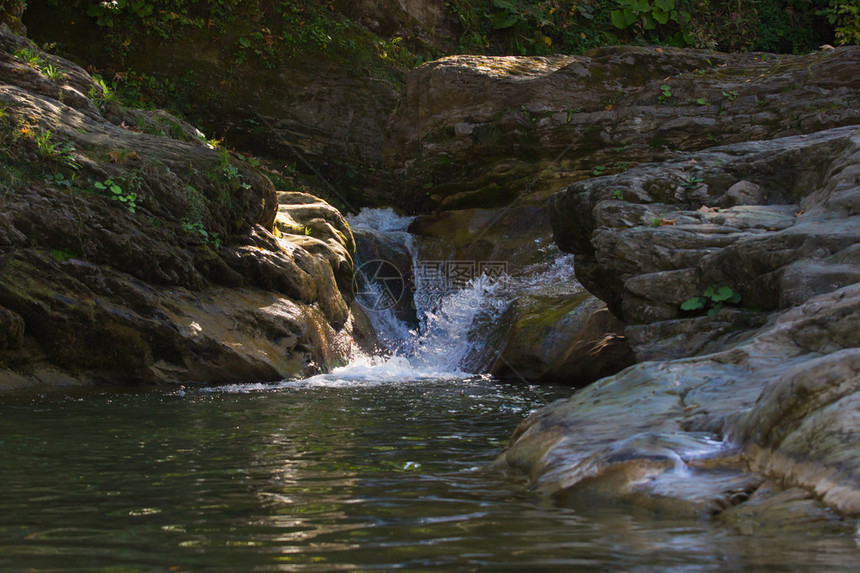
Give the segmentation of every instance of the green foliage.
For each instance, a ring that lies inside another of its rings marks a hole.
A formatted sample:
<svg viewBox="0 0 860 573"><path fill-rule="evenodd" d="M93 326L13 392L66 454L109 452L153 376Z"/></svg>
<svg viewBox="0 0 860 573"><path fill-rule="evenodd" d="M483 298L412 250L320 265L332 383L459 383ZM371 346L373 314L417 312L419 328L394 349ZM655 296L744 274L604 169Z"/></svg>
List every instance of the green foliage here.
<svg viewBox="0 0 860 573"><path fill-rule="evenodd" d="M132 192L126 193L121 186L110 178L106 178L103 183L97 181L93 184L96 189L106 194L112 199L125 204L130 212L135 213L137 208L137 194Z"/></svg>
<svg viewBox="0 0 860 573"><path fill-rule="evenodd" d="M599 176L603 174L603 173L606 169L606 167L602 165L598 165L593 168L592 175L597 176Z"/></svg>
<svg viewBox="0 0 860 573"><path fill-rule="evenodd" d="M64 262L74 258L78 257L77 253L71 250L67 249L50 249L50 253L52 257L56 260L60 262Z"/></svg>
<svg viewBox="0 0 860 573"><path fill-rule="evenodd" d="M689 11L676 9L676 0L618 0L618 9L611 12L611 20L614 27L623 30L632 28L636 34L644 35L650 40L654 39L664 41L672 45L685 46L693 43L685 32L685 28L692 18Z"/></svg>
<svg viewBox="0 0 860 573"><path fill-rule="evenodd" d="M714 316L723 308L724 304L738 304L742 299L741 295L729 287L725 286L717 288L710 286L705 291L702 296L693 297L683 302L680 306L681 310L688 311L695 311L707 309L708 316Z"/></svg>
<svg viewBox="0 0 860 573"><path fill-rule="evenodd" d="M104 111L117 103L118 101L115 90L112 86L108 86L106 82L99 75L94 75L93 78L96 84L90 88L89 96L97 106L100 109Z"/></svg>
<svg viewBox="0 0 860 573"><path fill-rule="evenodd" d="M732 90L730 91L723 91L722 94L724 97L730 101L734 101L739 95L739 94L736 90Z"/></svg>
<svg viewBox="0 0 860 573"><path fill-rule="evenodd" d="M622 200L624 199L623 195L623 191L619 189L616 189L612 194L612 199L617 200Z"/></svg>
<svg viewBox="0 0 860 573"><path fill-rule="evenodd" d="M574 3L560 0L447 0L445 4L450 15L461 27L459 52L473 53L539 55L555 53L581 53L598 46L621 43L658 44L738 51L808 52L833 39L833 29L845 28L856 33L856 0L732 0L720 2L709 0L581 0ZM841 43L844 36L836 35Z"/></svg>
<svg viewBox="0 0 860 573"><path fill-rule="evenodd" d="M660 86L660 93L658 94L657 101L662 104L667 102L668 99L672 97L671 86L664 84Z"/></svg>
<svg viewBox="0 0 860 573"><path fill-rule="evenodd" d="M46 175L44 179L47 184L52 185L58 187L63 186L69 188L71 188L74 178L75 177L69 178L61 171L57 171L57 172Z"/></svg>
<svg viewBox="0 0 860 573"><path fill-rule="evenodd" d="M216 251L222 247L222 242L218 233L211 232L207 231L202 223L197 221L193 222L186 218L183 218L181 222L183 231L195 236L203 243L212 246Z"/></svg>
<svg viewBox="0 0 860 573"><path fill-rule="evenodd" d="M556 53L581 53L598 46L616 42L609 20L609 14L614 4L614 0L590 0L574 3L557 0L448 0L445 4L447 11L461 28L459 52L522 55L546 55Z"/></svg>
<svg viewBox="0 0 860 573"><path fill-rule="evenodd" d="M43 55L39 51L27 46L16 50L15 55L17 58L23 61L32 68L39 69L45 62Z"/></svg>
<svg viewBox="0 0 860 573"><path fill-rule="evenodd" d="M690 191L694 191L699 185L705 181L705 179L693 176L683 182L682 185L686 190Z"/></svg>
<svg viewBox="0 0 860 573"><path fill-rule="evenodd" d="M820 9L816 14L826 17L827 21L834 26L836 41L840 44L851 44L860 45L860 3L856 0L829 0L827 7Z"/></svg>
<svg viewBox="0 0 860 573"><path fill-rule="evenodd" d="M42 161L53 166L64 166L76 170L81 166L74 157L75 147L69 142L64 142L52 143L52 134L49 129L36 136L35 140L39 156Z"/></svg>
<svg viewBox="0 0 860 573"><path fill-rule="evenodd" d="M48 62L43 52L28 46L25 46L15 51L15 56L26 63L30 67L39 71L49 79L56 81L63 77L63 71L56 68Z"/></svg>
<svg viewBox="0 0 860 573"><path fill-rule="evenodd" d="M219 153L220 168L225 178L230 182L235 184L244 189L250 189L251 185L244 181L244 177L236 166L232 163L230 153L225 149Z"/></svg>

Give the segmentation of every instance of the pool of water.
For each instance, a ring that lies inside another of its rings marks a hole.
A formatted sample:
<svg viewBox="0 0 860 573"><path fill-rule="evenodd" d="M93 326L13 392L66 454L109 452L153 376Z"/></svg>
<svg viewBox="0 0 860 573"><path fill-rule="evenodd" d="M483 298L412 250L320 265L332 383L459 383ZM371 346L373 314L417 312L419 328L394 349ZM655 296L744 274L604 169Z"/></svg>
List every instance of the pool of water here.
<svg viewBox="0 0 860 573"><path fill-rule="evenodd" d="M483 377L380 383L322 378L270 387L257 385L181 390L54 392L0 397L0 571L254 571L411 569L631 571L858 570L860 555L852 532L812 537L805 533L743 534L715 521L665 519L623 507L587 504L565 509L528 492L523 477L485 470L520 421L532 410L570 392L562 387L503 384Z"/></svg>

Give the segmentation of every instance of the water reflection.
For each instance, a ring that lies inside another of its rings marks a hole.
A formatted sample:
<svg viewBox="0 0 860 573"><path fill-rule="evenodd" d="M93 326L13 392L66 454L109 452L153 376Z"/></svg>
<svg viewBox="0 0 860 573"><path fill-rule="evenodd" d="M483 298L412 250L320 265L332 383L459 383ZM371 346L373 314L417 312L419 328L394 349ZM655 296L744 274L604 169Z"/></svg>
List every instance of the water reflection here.
<svg viewBox="0 0 860 573"><path fill-rule="evenodd" d="M96 571L100 570L273 571L396 568L619 570L638 571L854 570L860 564L852 527L822 530L813 536L808 530L754 529L750 535L714 520L662 518L621 503L585 501L571 508L528 493L520 476L508 476L483 469L527 412L565 393L566 389L502 385L480 379L363 386L300 385L213 392L186 391L184 396L160 392L101 393L77 397L49 396L3 397L0 413L0 570Z"/></svg>

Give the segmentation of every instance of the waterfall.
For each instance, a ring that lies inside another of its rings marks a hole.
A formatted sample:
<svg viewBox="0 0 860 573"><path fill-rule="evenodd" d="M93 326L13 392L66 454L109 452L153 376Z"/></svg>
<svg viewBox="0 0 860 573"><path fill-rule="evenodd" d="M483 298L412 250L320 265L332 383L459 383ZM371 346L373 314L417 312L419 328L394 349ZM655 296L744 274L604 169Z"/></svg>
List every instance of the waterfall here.
<svg viewBox="0 0 860 573"><path fill-rule="evenodd" d="M446 273L446 261L422 261L413 237L406 230L413 218L396 215L391 209L366 209L347 220L355 233L383 234L402 244L411 257L409 269L400 269L387 261L357 259L360 289L356 300L364 308L384 347L380 356L359 358L355 363L332 372L340 377L349 374L364 375L372 373L384 377L397 376L405 367L410 378L464 377L475 373L464 371L463 359L483 343L473 335L473 328L478 318L483 322L498 318L507 306L501 287L507 276L470 273L458 275L454 286ZM395 306L404 297L410 300L417 319L417 325L410 325L396 315ZM414 292L408 292L406 284L414 285ZM403 281L398 292L398 279Z"/></svg>

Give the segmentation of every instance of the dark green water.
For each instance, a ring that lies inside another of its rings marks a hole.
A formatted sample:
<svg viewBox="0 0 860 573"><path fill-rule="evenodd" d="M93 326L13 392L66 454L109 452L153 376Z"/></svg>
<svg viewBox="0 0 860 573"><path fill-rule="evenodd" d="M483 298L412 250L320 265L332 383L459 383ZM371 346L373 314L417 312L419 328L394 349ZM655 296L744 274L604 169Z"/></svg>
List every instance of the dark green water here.
<svg viewBox="0 0 860 573"><path fill-rule="evenodd" d="M167 391L61 393L0 396L0 571L254 571L411 569L629 571L860 570L860 556L852 533L813 537L804 534L744 535L718 523L701 520L667 520L617 507L558 508L526 491L520 478L482 471L527 412L567 393L561 388L505 385L481 379L405 383L297 385L268 390L187 392Z"/></svg>

